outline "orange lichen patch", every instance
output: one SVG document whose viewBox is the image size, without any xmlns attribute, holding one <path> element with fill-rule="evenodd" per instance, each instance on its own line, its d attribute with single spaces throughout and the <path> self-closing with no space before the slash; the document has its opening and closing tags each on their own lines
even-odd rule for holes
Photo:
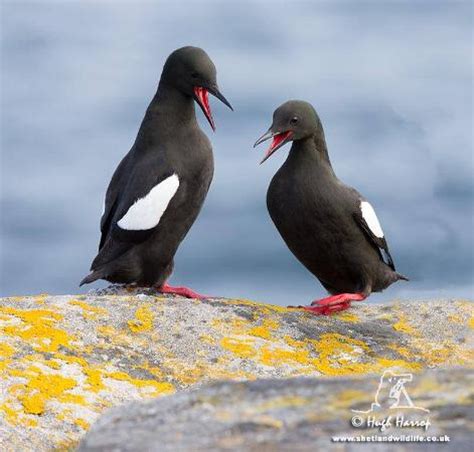
<svg viewBox="0 0 474 452">
<path fill-rule="evenodd" d="M 307 348 L 291 349 L 287 349 L 276 347 L 272 347 L 264 346 L 260 351 L 260 362 L 265 365 L 270 366 L 280 366 L 286 364 L 290 364 L 294 365 L 296 363 L 306 366 L 312 364 L 312 360 L 310 357 L 310 352 Z"/>
<path fill-rule="evenodd" d="M 345 322 L 349 322 L 354 323 L 358 322 L 360 319 L 356 314 L 348 312 L 342 312 L 334 315 L 334 318 L 338 319 L 336 320 L 341 320 Z"/>
<path fill-rule="evenodd" d="M 390 344 L 392 345 L 388 345 L 388 349 L 389 348 L 395 351 L 401 356 L 404 358 L 408 359 L 413 358 L 413 352 L 408 349 L 408 348 L 394 344 Z"/>
<path fill-rule="evenodd" d="M 160 367 L 150 365 L 147 361 L 146 363 L 142 365 L 136 366 L 136 368 L 145 370 L 157 378 L 162 379 L 166 376 L 162 369 L 158 368 Z"/>
<path fill-rule="evenodd" d="M 37 420 L 32 417 L 33 416 L 24 415 L 11 407 L 8 403 L 0 404 L 0 417 L 3 413 L 3 419 L 13 425 L 23 426 L 28 427 L 36 427 L 38 424 Z"/>
<path fill-rule="evenodd" d="M 86 389 L 92 392 L 96 393 L 105 388 L 102 378 L 103 372 L 99 366 L 90 365 L 87 360 L 82 357 L 78 356 L 56 353 L 54 359 L 59 362 L 63 362 L 71 364 L 76 364 L 79 366 L 80 370 L 86 377 L 85 384 L 86 382 Z"/>
<path fill-rule="evenodd" d="M 424 359 L 432 365 L 437 365 L 452 361 L 457 358 L 455 349 L 456 347 L 448 342 L 443 342 L 445 343 L 441 343 L 436 347 L 430 346 L 425 348 L 422 352 Z M 463 363 L 457 362 L 455 364 L 461 364 Z"/>
<path fill-rule="evenodd" d="M 0 404 L 0 415 L 3 415 L 4 419 L 5 420 L 12 424 L 16 424 L 19 416 L 17 411 L 10 407 L 8 403 L 2 403 L 4 404 Z"/>
<path fill-rule="evenodd" d="M 0 312 L 21 320 L 20 324 L 9 325 L 0 327 L 0 331 L 9 336 L 20 338 L 25 341 L 37 351 L 48 352 L 56 352 L 60 346 L 68 347 L 74 338 L 65 331 L 54 326 L 55 323 L 63 319 L 63 316 L 56 312 L 49 310 L 23 310 L 10 307 L 1 307 Z"/>
<path fill-rule="evenodd" d="M 90 428 L 90 424 L 85 420 L 81 418 L 76 418 L 74 421 L 75 425 L 76 425 L 82 429 L 84 430 L 88 430 Z"/>
<path fill-rule="evenodd" d="M 468 323 L 469 327 L 474 329 L 474 317 L 470 317 Z"/>
<path fill-rule="evenodd" d="M 416 330 L 407 322 L 406 317 L 405 315 L 400 315 L 399 320 L 395 323 L 393 325 L 394 330 L 408 334 L 413 336 L 417 336 L 418 334 Z"/>
<path fill-rule="evenodd" d="M 375 373 L 390 368 L 396 368 L 416 371 L 422 368 L 421 364 L 416 362 L 409 362 L 397 359 L 391 359 L 380 356 L 371 357 L 371 361 L 365 361 L 364 356 L 371 350 L 365 342 L 335 333 L 327 333 L 320 336 L 319 341 L 311 340 L 319 354 L 316 367 L 322 374 L 335 376 L 340 375 L 349 375 L 356 374 Z"/>
<path fill-rule="evenodd" d="M 70 419 L 72 411 L 71 409 L 64 409 L 56 415 L 56 418 L 59 420 L 65 420 Z"/>
<path fill-rule="evenodd" d="M 159 382 L 155 380 L 143 380 L 134 378 L 124 372 L 118 371 L 116 372 L 110 372 L 106 374 L 107 377 L 115 380 L 127 382 L 139 388 L 145 389 L 148 396 L 154 396 L 164 394 L 169 394 L 175 392 L 175 388 L 171 383 L 165 382 Z M 152 389 L 152 391 L 147 391 L 148 389 Z"/>
<path fill-rule="evenodd" d="M 255 378 L 251 373 L 238 369 L 233 369 L 229 368 L 229 359 L 226 357 L 219 357 L 216 362 L 211 364 L 206 361 L 198 362 L 194 365 L 183 362 L 177 358 L 167 360 L 165 369 L 166 375 L 184 386 L 188 386 L 199 382 L 228 379 L 228 380 L 243 379 L 247 379 L 251 380 Z"/>
<path fill-rule="evenodd" d="M 228 331 L 230 330 L 242 333 L 247 331 L 252 323 L 245 319 L 239 318 L 230 318 L 222 319 L 218 318 L 212 320 L 211 323 L 212 328 L 221 331 Z"/>
<path fill-rule="evenodd" d="M 372 371 L 380 372 L 387 369 L 410 370 L 416 372 L 422 370 L 423 366 L 421 362 L 409 362 L 404 360 L 398 359 L 378 358 L 376 362 L 376 366 L 369 367 L 366 372 L 368 373 Z"/>
<path fill-rule="evenodd" d="M 91 305 L 86 302 L 78 300 L 71 300 L 68 304 L 82 308 L 82 314 L 85 319 L 90 319 L 94 320 L 102 316 L 107 315 L 107 310 L 103 308 L 96 307 Z"/>
<path fill-rule="evenodd" d="M 248 358 L 253 356 L 257 353 L 254 347 L 255 340 L 252 339 L 245 336 L 242 337 L 238 336 L 234 336 L 230 337 L 223 337 L 220 342 L 220 345 L 225 349 L 233 353 L 241 358 Z"/>
<path fill-rule="evenodd" d="M 96 393 L 106 388 L 104 384 L 102 377 L 102 370 L 90 367 L 83 368 L 83 370 L 87 377 L 86 381 L 89 390 Z"/>
<path fill-rule="evenodd" d="M 347 375 L 355 373 L 362 373 L 367 371 L 369 364 L 359 362 L 362 354 L 370 349 L 365 342 L 358 340 L 336 333 L 325 333 L 320 336 L 319 340 L 310 340 L 318 354 L 318 358 L 315 363 L 316 367 L 321 374 L 330 375 Z"/>
<path fill-rule="evenodd" d="M 260 337 L 264 339 L 270 339 L 273 331 L 279 327 L 279 322 L 273 319 L 269 318 L 268 319 L 264 319 L 261 325 L 251 328 L 248 332 L 249 335 Z"/>
<path fill-rule="evenodd" d="M 108 336 L 109 336 L 113 335 L 117 333 L 117 330 L 113 327 L 109 325 L 103 326 L 105 325 L 101 325 L 97 327 L 96 330 L 99 335 Z"/>
<path fill-rule="evenodd" d="M 132 332 L 137 333 L 149 331 L 153 328 L 153 324 L 154 316 L 152 311 L 151 311 L 149 306 L 143 306 L 138 308 L 135 312 L 135 317 L 133 320 L 129 320 L 128 323 L 129 327 Z"/>
<path fill-rule="evenodd" d="M 79 394 L 68 393 L 64 393 L 57 397 L 58 401 L 65 403 L 80 405 L 84 405 L 83 406 L 87 404 L 85 397 Z"/>
<path fill-rule="evenodd" d="M 38 368 L 31 366 L 30 371 L 35 375 L 29 378 L 29 381 L 23 385 L 19 385 L 15 388 L 18 399 L 23 406 L 25 413 L 39 415 L 43 414 L 46 409 L 46 405 L 49 400 L 55 399 L 59 400 L 67 391 L 77 386 L 76 380 L 59 375 L 47 374 L 42 373 Z"/>
<path fill-rule="evenodd" d="M 15 353 L 15 351 L 13 347 L 9 345 L 4 343 L 0 343 L 0 371 L 6 368 L 10 361 L 9 358 L 11 358 Z"/>
<path fill-rule="evenodd" d="M 302 340 L 297 340 L 288 335 L 287 335 L 283 337 L 283 338 L 286 344 L 287 344 L 290 346 L 298 348 L 305 347 L 309 344 L 308 343 Z"/>
</svg>

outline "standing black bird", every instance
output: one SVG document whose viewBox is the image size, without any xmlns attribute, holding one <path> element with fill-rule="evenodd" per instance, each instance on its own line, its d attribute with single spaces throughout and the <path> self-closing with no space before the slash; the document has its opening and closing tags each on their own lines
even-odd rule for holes
<svg viewBox="0 0 474 452">
<path fill-rule="evenodd" d="M 329 159 L 322 124 L 314 108 L 308 102 L 292 100 L 283 104 L 274 112 L 272 127 L 256 142 L 254 147 L 267 139 L 274 138 L 265 156 L 262 163 L 278 149 L 289 141 L 293 142 L 288 158 L 272 179 L 267 194 L 267 206 L 271 217 L 287 246 L 302 264 L 319 279 L 321 283 L 332 296 L 317 300 L 305 309 L 322 315 L 349 308 L 351 301 L 362 301 L 373 292 L 381 291 L 398 280 L 408 279 L 396 272 L 381 226 L 371 205 L 354 189 L 345 185 L 336 177 Z"/>
<path fill-rule="evenodd" d="M 199 126 L 195 115 L 194 100 L 201 108 L 214 131 L 215 127 L 208 99 L 209 92 L 232 109 L 231 105 L 219 91 L 216 80 L 216 68 L 203 49 L 187 46 L 174 51 L 165 63 L 157 91 L 148 108 L 139 130 L 135 143 L 116 169 L 106 193 L 104 212 L 101 219 L 101 236 L 98 253 L 91 266 L 91 273 L 82 280 L 81 285 L 101 279 L 116 283 L 135 283 L 140 286 L 156 286 L 161 292 L 179 294 L 190 297 L 201 297 L 186 287 L 171 287 L 166 282 L 173 269 L 173 259 L 178 247 L 194 222 L 201 209 L 213 176 L 213 156 L 211 144 Z"/>
</svg>

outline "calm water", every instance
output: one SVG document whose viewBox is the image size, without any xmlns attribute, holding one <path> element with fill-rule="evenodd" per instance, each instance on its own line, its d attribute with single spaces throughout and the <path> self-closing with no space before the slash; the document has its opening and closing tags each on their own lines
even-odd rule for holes
<svg viewBox="0 0 474 452">
<path fill-rule="evenodd" d="M 270 179 L 286 157 L 287 146 L 263 165 L 258 165 L 264 149 L 252 150 L 252 142 L 268 128 L 274 108 L 289 98 L 307 99 L 316 107 L 324 124 L 332 163 L 339 178 L 359 189 L 374 205 L 387 236 L 398 270 L 412 278 L 410 284 L 401 282 L 371 299 L 377 300 L 399 297 L 454 296 L 473 298 L 473 214 L 471 2 L 299 2 L 289 7 L 279 2 L 156 2 L 152 3 L 70 2 L 1 2 L 2 53 L 1 108 L 1 230 L 2 234 L 1 295 L 47 292 L 73 294 L 96 252 L 102 198 L 113 170 L 133 142 L 144 111 L 155 90 L 165 57 L 175 48 L 189 44 L 204 47 L 216 63 L 221 89 L 235 107 L 235 114 L 211 100 L 218 129 L 214 135 L 199 111 L 202 126 L 214 144 L 216 175 L 202 213 L 177 254 L 173 283 L 187 284 L 204 293 L 250 298 L 281 303 L 303 303 L 323 294 L 322 286 L 291 256 L 270 221 L 265 206 L 265 193 Z"/>
</svg>

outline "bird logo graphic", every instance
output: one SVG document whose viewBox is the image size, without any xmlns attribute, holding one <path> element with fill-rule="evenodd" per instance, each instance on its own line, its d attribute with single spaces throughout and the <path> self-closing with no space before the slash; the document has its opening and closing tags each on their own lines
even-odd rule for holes
<svg viewBox="0 0 474 452">
<path fill-rule="evenodd" d="M 380 378 L 378 387 L 375 396 L 374 401 L 368 410 L 352 410 L 353 412 L 366 414 L 371 412 L 389 409 L 406 409 L 417 410 L 429 413 L 430 410 L 415 405 L 408 393 L 405 387 L 405 384 L 413 380 L 413 375 L 410 373 L 397 374 L 390 370 L 385 370 Z"/>
</svg>

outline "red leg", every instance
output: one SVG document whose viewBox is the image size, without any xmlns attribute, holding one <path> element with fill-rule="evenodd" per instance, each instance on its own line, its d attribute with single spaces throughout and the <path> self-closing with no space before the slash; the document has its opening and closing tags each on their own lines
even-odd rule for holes
<svg viewBox="0 0 474 452">
<path fill-rule="evenodd" d="M 166 281 L 158 290 L 162 293 L 167 294 L 173 294 L 183 296 L 187 298 L 200 299 L 205 299 L 210 297 L 202 295 L 194 291 L 189 288 L 185 287 L 170 286 Z"/>
<path fill-rule="evenodd" d="M 360 293 L 343 293 L 336 295 L 330 296 L 322 299 L 313 301 L 310 306 L 298 306 L 301 308 L 312 313 L 322 315 L 327 315 L 348 309 L 351 305 L 351 301 L 361 301 L 367 298 L 366 296 Z"/>
</svg>

